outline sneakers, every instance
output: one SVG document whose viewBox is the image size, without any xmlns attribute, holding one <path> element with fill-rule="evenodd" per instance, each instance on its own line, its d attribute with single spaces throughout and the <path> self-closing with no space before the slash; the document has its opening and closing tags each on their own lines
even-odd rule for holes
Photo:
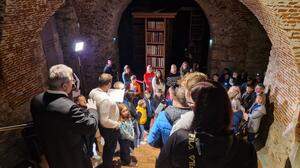
<svg viewBox="0 0 300 168">
<path fill-rule="evenodd" d="M 101 157 L 98 155 L 94 155 L 92 158 L 96 160 L 101 160 Z"/>
</svg>

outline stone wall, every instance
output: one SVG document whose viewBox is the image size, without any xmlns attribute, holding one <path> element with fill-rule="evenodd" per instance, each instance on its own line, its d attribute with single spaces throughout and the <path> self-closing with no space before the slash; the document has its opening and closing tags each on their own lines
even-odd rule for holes
<svg viewBox="0 0 300 168">
<path fill-rule="evenodd" d="M 256 60 L 265 60 L 269 45 L 261 46 L 258 42 L 271 40 L 272 46 L 267 70 L 265 83 L 271 91 L 271 100 L 274 104 L 275 108 L 274 114 L 275 120 L 271 128 L 267 144 L 260 156 L 265 166 L 275 168 L 283 166 L 288 156 L 294 165 L 300 158 L 294 159 L 298 151 L 293 151 L 298 144 L 294 137 L 294 130 L 284 138 L 282 134 L 290 123 L 295 124 L 299 121 L 300 75 L 300 36 L 300 5 L 298 0 L 240 0 L 258 19 L 267 33 L 268 37 L 262 35 L 264 31 L 255 18 L 250 15 L 249 11 L 236 0 L 225 1 L 221 0 L 210 0 L 204 1 L 196 0 L 207 15 L 210 25 L 214 44 L 210 54 L 212 71 L 218 71 L 224 67 L 231 66 L 237 67 L 245 66 L 252 70 L 261 65 L 262 61 L 256 62 Z M 22 123 L 30 119 L 29 102 L 32 96 L 43 90 L 43 85 L 47 69 L 40 36 L 41 30 L 48 19 L 62 4 L 63 0 L 53 0 L 49 1 L 39 0 L 34 1 L 22 0 L 6 0 L 5 10 L 1 10 L 0 19 L 4 15 L 3 27 L 0 21 L 0 29 L 3 33 L 0 46 L 0 126 Z M 118 26 L 122 13 L 129 4 L 131 0 L 75 0 L 72 4 L 76 13 L 80 28 L 80 37 L 86 41 L 87 47 L 83 55 L 84 77 L 89 80 L 87 89 L 97 86 L 97 76 L 104 66 L 106 59 L 111 56 L 118 65 L 118 56 L 117 44 L 112 40 L 117 34 Z M 23 147 L 14 145 L 18 142 L 19 133 L 1 133 L 0 138 L 0 163 L 7 167 L 12 167 L 17 162 L 19 154 L 15 154 Z M 244 63 L 242 58 L 246 58 L 251 64 Z M 75 30 L 75 27 L 70 27 L 66 30 Z M 261 32 L 261 36 L 255 36 Z M 1 1 L 0 7 L 4 6 Z M 254 48 L 258 51 L 249 50 Z"/>
<path fill-rule="evenodd" d="M 286 137 L 282 136 L 288 125 L 296 125 L 299 121 L 298 117 L 300 109 L 300 82 L 299 67 L 300 42 L 299 38 L 300 30 L 300 2 L 296 0 L 281 1 L 279 0 L 257 0 L 253 1 L 247 0 L 241 0 L 256 16 L 265 28 L 272 43 L 272 49 L 267 71 L 265 84 L 271 89 L 271 100 L 274 104 L 275 108 L 274 115 L 275 120 L 270 130 L 266 148 L 264 150 L 261 154 L 263 162 L 266 167 L 282 167 L 289 156 L 294 167 L 299 167 L 300 165 L 295 165 L 296 161 L 299 163 L 300 157 L 295 157 L 297 152 L 300 153 L 299 149 L 295 148 L 300 145 L 294 138 L 294 134 L 295 130 L 293 130 Z"/>
<path fill-rule="evenodd" d="M 59 38 L 59 35 L 57 31 L 57 26 L 54 17 L 51 17 L 45 25 L 42 30 L 41 34 L 42 44 L 44 52 L 46 59 L 47 65 L 47 69 L 48 69 L 52 66 L 58 64 L 63 64 L 64 62 L 63 54 L 62 49 Z"/>
<path fill-rule="evenodd" d="M 0 96 L 0 126 L 19 124 L 30 120 L 29 103 L 32 96 L 42 91 L 44 86 L 43 83 L 45 80 L 46 64 L 40 37 L 41 29 L 48 19 L 59 7 L 62 3 L 62 0 L 54 0 L 48 1 L 34 0 L 30 1 L 26 0 L 6 0 L 6 6 L 3 14 L 1 9 L 1 16 L 4 16 L 3 26 L 1 26 L 2 36 L 0 46 L 0 63 L 1 67 Z M 16 132 L 12 132 L 8 133 L 0 133 L 0 157 L 0 162 L 2 167 L 13 167 L 21 157 L 19 157 L 20 155 L 24 156 L 24 153 L 18 145 L 20 134 Z"/>
<path fill-rule="evenodd" d="M 75 71 L 78 71 L 74 59 L 77 56 L 71 51 L 73 42 L 72 40 L 78 37 L 86 41 L 86 48 L 84 52 L 80 54 L 82 66 L 82 81 L 86 83 L 85 89 L 87 93 L 92 88 L 97 86 L 97 77 L 104 67 L 107 58 L 112 58 L 118 68 L 118 49 L 117 42 L 112 39 L 117 36 L 117 32 L 122 13 L 132 0 L 106 1 L 89 1 L 83 0 L 81 1 L 68 1 L 64 7 L 57 11 L 56 18 L 57 23 L 64 54 L 66 64 L 74 68 Z M 219 72 L 226 67 L 230 67 L 235 70 L 242 70 L 245 68 L 251 74 L 258 72 L 265 72 L 268 60 L 270 47 L 271 45 L 267 36 L 262 27 L 257 20 L 245 6 L 235 0 L 225 5 L 214 1 L 198 1 L 199 4 L 206 13 L 210 23 L 213 41 L 213 46 L 211 50 L 209 63 L 211 73 L 215 72 Z M 80 26 L 80 36 L 78 35 L 77 20 Z"/>
<path fill-rule="evenodd" d="M 262 26 L 251 12 L 244 5 L 237 1 L 233 0 L 224 2 L 216 0 L 200 1 L 196 0 L 205 13 L 210 25 L 211 36 L 213 43 L 210 53 L 209 60 L 209 69 L 211 73 L 220 73 L 224 68 L 228 67 L 234 70 L 246 70 L 252 75 L 258 72 L 264 72 L 268 61 L 271 44 Z"/>
<path fill-rule="evenodd" d="M 102 71 L 105 65 L 108 58 L 112 58 L 113 62 L 118 66 L 119 64 L 117 42 L 112 39 L 117 36 L 118 32 L 117 32 L 122 13 L 130 2 L 130 0 L 123 0 L 109 1 L 105 0 L 101 1 L 93 0 L 83 0 L 74 4 L 80 25 L 80 32 L 82 36 L 85 40 L 87 44 L 87 48 L 84 54 L 85 59 L 82 60 L 83 72 L 86 83 L 86 90 L 90 90 L 97 86 L 97 78 Z"/>
<path fill-rule="evenodd" d="M 81 39 L 80 38 L 79 25 L 77 16 L 72 1 L 68 0 L 61 8 L 57 10 L 53 18 L 55 22 L 59 36 L 60 41 L 62 50 L 63 51 L 64 63 L 65 64 L 73 68 L 74 72 L 79 75 L 81 75 L 79 73 L 78 58 L 74 50 L 75 44 L 76 41 Z"/>
<path fill-rule="evenodd" d="M 197 1 L 200 6 L 204 11 L 209 21 L 211 32 L 211 36 L 213 40 L 213 45 L 210 51 L 209 60 L 209 67 L 210 73 L 221 72 L 226 66 L 238 71 L 246 69 L 250 74 L 254 74 L 258 72 L 265 72 L 267 66 L 271 44 L 267 35 L 262 26 L 254 15 L 241 3 L 237 1 L 230 1 L 227 3 L 221 3 L 218 1 L 209 0 L 211 1 Z M 87 1 L 73 2 L 80 25 L 81 36 L 86 40 L 88 49 L 85 54 L 86 59 L 83 60 L 84 72 L 83 72 L 85 79 L 89 79 L 87 83 L 87 91 L 96 86 L 97 82 L 96 78 L 103 68 L 105 64 L 106 59 L 112 57 L 117 66 L 118 64 L 118 46 L 112 39 L 117 36 L 117 32 L 122 13 L 132 0 L 106 1 Z"/>
</svg>

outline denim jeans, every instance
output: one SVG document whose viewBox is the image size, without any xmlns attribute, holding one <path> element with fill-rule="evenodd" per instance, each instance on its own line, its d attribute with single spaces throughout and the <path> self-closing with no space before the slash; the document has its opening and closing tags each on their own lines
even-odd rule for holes
<svg viewBox="0 0 300 168">
<path fill-rule="evenodd" d="M 140 124 L 138 125 L 139 127 L 139 132 L 138 141 L 138 145 L 140 145 L 141 141 L 145 140 L 144 139 L 144 125 Z"/>
</svg>

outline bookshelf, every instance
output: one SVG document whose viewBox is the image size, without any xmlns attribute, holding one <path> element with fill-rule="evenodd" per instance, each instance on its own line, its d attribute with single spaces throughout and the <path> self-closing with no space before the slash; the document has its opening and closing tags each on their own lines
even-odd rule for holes
<svg viewBox="0 0 300 168">
<path fill-rule="evenodd" d="M 134 18 L 142 18 L 144 19 L 145 29 L 145 61 L 146 65 L 152 65 L 153 69 L 156 70 L 161 70 L 163 75 L 165 75 L 165 69 L 167 54 L 168 41 L 167 40 L 167 27 L 168 19 L 172 19 L 176 17 L 176 13 L 141 13 L 135 12 L 137 13 L 133 13 Z"/>
</svg>

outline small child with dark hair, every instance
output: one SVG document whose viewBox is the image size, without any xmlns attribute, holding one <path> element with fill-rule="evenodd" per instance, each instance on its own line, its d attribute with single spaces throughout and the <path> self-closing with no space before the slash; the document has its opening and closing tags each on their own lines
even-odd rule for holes
<svg viewBox="0 0 300 168">
<path fill-rule="evenodd" d="M 82 108 L 87 108 L 86 103 L 87 105 L 87 102 L 85 96 L 81 95 L 80 94 L 77 98 L 76 96 L 74 102 L 79 106 Z"/>
<path fill-rule="evenodd" d="M 255 88 L 255 91 L 257 95 L 260 94 L 264 94 L 265 90 L 265 87 L 262 83 L 258 83 Z"/>
</svg>

